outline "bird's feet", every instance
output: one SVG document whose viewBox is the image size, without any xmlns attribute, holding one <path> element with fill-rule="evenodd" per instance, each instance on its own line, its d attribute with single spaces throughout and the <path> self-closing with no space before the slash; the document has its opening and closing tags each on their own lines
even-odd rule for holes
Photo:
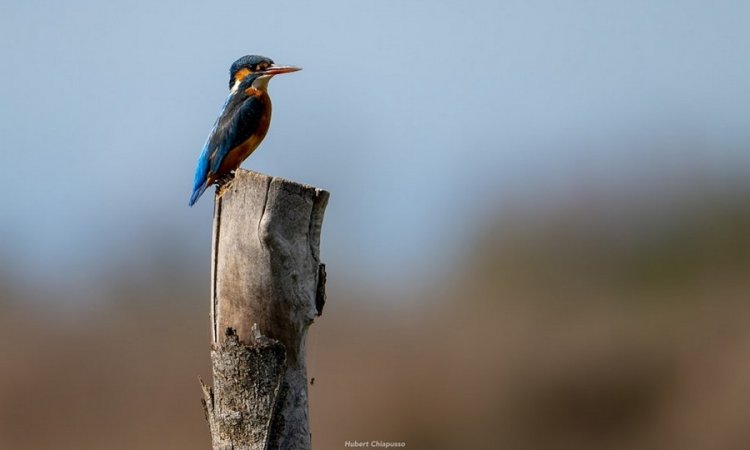
<svg viewBox="0 0 750 450">
<path fill-rule="evenodd" d="M 229 186 L 231 181 L 235 178 L 235 172 L 233 171 L 228 173 L 217 179 L 215 183 L 216 185 L 216 194 L 217 198 L 221 198 L 227 190 Z"/>
</svg>

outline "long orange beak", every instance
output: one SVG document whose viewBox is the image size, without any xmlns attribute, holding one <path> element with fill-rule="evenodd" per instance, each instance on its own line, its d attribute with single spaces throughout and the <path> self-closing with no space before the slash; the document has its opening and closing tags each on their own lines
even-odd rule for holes
<svg viewBox="0 0 750 450">
<path fill-rule="evenodd" d="M 302 70 L 302 68 L 293 66 L 282 66 L 272 65 L 266 69 L 263 73 L 266 74 L 274 75 L 278 74 L 289 73 L 297 71 Z"/>
</svg>

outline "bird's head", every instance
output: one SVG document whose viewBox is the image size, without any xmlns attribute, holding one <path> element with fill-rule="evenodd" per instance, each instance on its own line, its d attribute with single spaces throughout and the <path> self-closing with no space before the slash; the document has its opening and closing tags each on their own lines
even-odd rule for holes
<svg viewBox="0 0 750 450">
<path fill-rule="evenodd" d="M 269 58 L 257 55 L 246 55 L 235 61 L 230 68 L 230 74 L 229 87 L 234 93 L 244 81 L 252 82 L 253 87 L 260 89 L 265 89 L 270 78 L 278 74 L 293 72 L 302 69 L 294 66 L 281 66 L 277 65 Z"/>
</svg>

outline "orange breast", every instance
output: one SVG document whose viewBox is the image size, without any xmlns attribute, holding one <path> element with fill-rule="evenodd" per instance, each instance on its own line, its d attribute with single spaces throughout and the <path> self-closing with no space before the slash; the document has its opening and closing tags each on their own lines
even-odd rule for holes
<svg viewBox="0 0 750 450">
<path fill-rule="evenodd" d="M 241 144 L 235 147 L 229 151 L 221 165 L 217 174 L 210 178 L 210 185 L 215 180 L 221 176 L 237 169 L 246 158 L 250 156 L 253 152 L 260 144 L 266 135 L 270 125 L 270 119 L 271 111 L 269 107 L 261 118 L 259 127 L 253 135 Z"/>
</svg>

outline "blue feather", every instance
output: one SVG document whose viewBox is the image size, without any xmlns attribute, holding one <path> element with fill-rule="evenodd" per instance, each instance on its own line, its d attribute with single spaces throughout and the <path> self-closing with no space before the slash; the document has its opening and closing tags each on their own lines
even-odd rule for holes
<svg viewBox="0 0 750 450">
<path fill-rule="evenodd" d="M 208 186 L 208 146 L 205 146 L 204 149 L 199 158 L 196 170 L 194 181 L 192 194 L 189 202 L 189 206 L 193 206 L 202 194 L 204 193 Z"/>
<path fill-rule="evenodd" d="M 227 97 L 221 109 L 218 117 L 212 129 L 207 138 L 201 153 L 198 159 L 196 170 L 194 178 L 193 189 L 189 203 L 189 206 L 193 206 L 208 187 L 208 182 L 209 162 L 211 151 L 211 145 L 210 145 L 213 135 L 216 133 L 220 120 L 224 113 L 234 93 L 232 91 Z"/>
</svg>

